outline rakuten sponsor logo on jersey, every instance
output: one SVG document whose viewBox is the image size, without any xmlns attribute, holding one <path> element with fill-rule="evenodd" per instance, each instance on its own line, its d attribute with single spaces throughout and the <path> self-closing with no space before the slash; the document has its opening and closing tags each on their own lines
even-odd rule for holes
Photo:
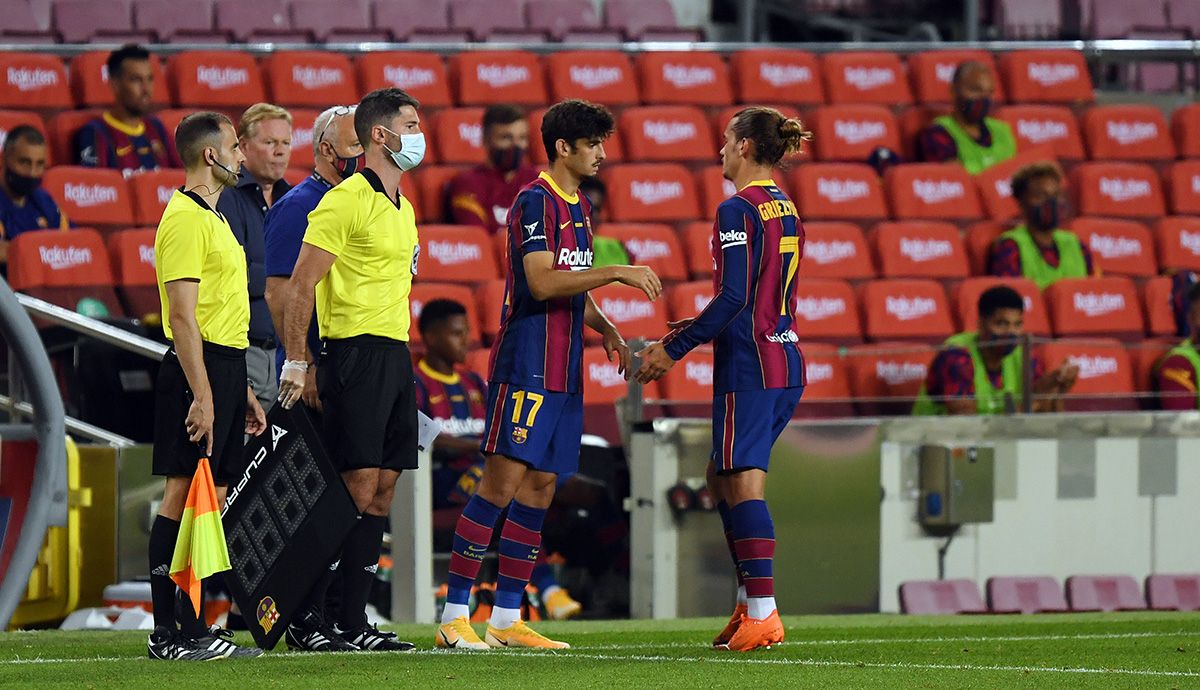
<svg viewBox="0 0 1200 690">
<path fill-rule="evenodd" d="M 834 203 L 844 203 L 870 197 L 870 186 L 866 181 L 851 179 L 830 179 L 822 177 L 817 179 L 817 191 L 819 195 Z"/>
<path fill-rule="evenodd" d="M 308 90 L 313 90 L 325 88 L 343 83 L 346 79 L 346 75 L 340 69 L 323 66 L 299 65 L 292 65 L 292 81 Z"/>
<path fill-rule="evenodd" d="M 1115 357 L 1109 357 L 1094 355 L 1073 355 L 1068 357 L 1068 361 L 1079 368 L 1078 378 L 1081 380 L 1097 378 L 1118 373 L 1119 365 Z"/>
<path fill-rule="evenodd" d="M 927 374 L 927 365 L 915 362 L 878 360 L 875 364 L 876 378 L 883 381 L 889 385 L 895 386 L 924 380 Z"/>
<path fill-rule="evenodd" d="M 627 299 L 608 297 L 603 297 L 600 306 L 602 311 L 615 323 L 624 323 L 654 317 L 654 304 L 642 299 Z"/>
<path fill-rule="evenodd" d="M 648 120 L 643 123 L 643 134 L 649 139 L 660 145 L 668 145 L 696 139 L 698 135 L 697 129 L 694 123 L 689 122 L 654 120 Z"/>
<path fill-rule="evenodd" d="M 1131 145 L 1156 139 L 1159 135 L 1159 131 L 1155 122 L 1143 122 L 1109 121 L 1106 125 L 1106 135 L 1112 140 L 1123 146 Z"/>
<path fill-rule="evenodd" d="M 8 67 L 6 73 L 8 85 L 22 92 L 34 91 L 56 86 L 58 82 L 58 74 L 55 70 L 40 68 L 30 68 Z"/>
<path fill-rule="evenodd" d="M 655 205 L 684 197 L 683 183 L 676 181 L 636 181 L 631 182 L 631 196 L 646 205 Z"/>
<path fill-rule="evenodd" d="M 900 253 L 914 262 L 920 263 L 948 257 L 953 255 L 953 245 L 946 240 L 911 238 L 900 238 Z"/>
<path fill-rule="evenodd" d="M 1030 62 L 1027 68 L 1027 75 L 1033 81 L 1044 87 L 1051 87 L 1079 79 L 1080 73 L 1077 65 L 1070 63 L 1048 63 Z"/>
<path fill-rule="evenodd" d="M 880 67 L 854 67 L 846 66 L 844 70 L 844 78 L 847 83 L 862 91 L 867 91 L 896 83 L 896 76 L 893 70 Z"/>
<path fill-rule="evenodd" d="M 855 145 L 870 141 L 886 138 L 887 130 L 886 123 L 879 121 L 852 121 L 834 120 L 834 134 L 840 139 L 849 144 Z"/>
<path fill-rule="evenodd" d="M 1141 256 L 1143 252 L 1142 244 L 1133 238 L 1092 233 L 1087 242 L 1091 251 L 1106 259 L 1123 258 Z"/>
<path fill-rule="evenodd" d="M 63 193 L 65 198 L 81 208 L 93 207 L 116 202 L 118 197 L 117 190 L 113 187 L 98 184 L 66 183 Z"/>
<path fill-rule="evenodd" d="M 685 378 L 690 381 L 702 386 L 711 386 L 713 381 L 713 364 L 705 362 L 697 362 L 689 360 L 685 360 Z"/>
<path fill-rule="evenodd" d="M 556 268 L 575 271 L 588 269 L 592 267 L 593 259 L 593 253 L 591 249 L 572 249 L 564 247 L 560 249 L 557 257 Z"/>
<path fill-rule="evenodd" d="M 716 73 L 712 68 L 700 66 L 694 66 L 666 63 L 663 68 L 663 78 L 677 88 L 693 88 L 716 83 Z"/>
<path fill-rule="evenodd" d="M 460 437 L 463 436 L 482 436 L 485 425 L 485 420 L 477 418 L 464 419 L 456 418 L 446 418 L 438 417 L 433 419 L 439 426 L 442 433 L 452 436 Z"/>
<path fill-rule="evenodd" d="M 438 76 L 434 70 L 426 68 L 401 66 L 384 66 L 383 70 L 384 80 L 390 84 L 399 88 L 406 89 L 431 86 L 437 82 Z"/>
<path fill-rule="evenodd" d="M 834 377 L 834 370 L 833 365 L 827 362 L 814 362 L 810 360 L 806 364 L 805 369 L 807 381 L 809 385 L 827 381 L 831 381 Z"/>
<path fill-rule="evenodd" d="M 740 245 L 745 245 L 748 240 L 748 236 L 746 232 L 741 230 L 731 230 L 727 231 L 720 231 L 718 238 L 722 249 Z"/>
<path fill-rule="evenodd" d="M 1022 138 L 1036 144 L 1040 144 L 1069 138 L 1069 127 L 1065 122 L 1050 120 L 1037 120 L 1017 119 L 1017 134 Z"/>
<path fill-rule="evenodd" d="M 1124 296 L 1120 294 L 1088 292 L 1078 292 L 1073 295 L 1073 306 L 1075 310 L 1089 317 L 1098 317 L 1120 312 L 1125 310 L 1126 304 Z"/>
<path fill-rule="evenodd" d="M 476 74 L 478 80 L 494 88 L 504 88 L 531 81 L 531 73 L 528 67 L 521 65 L 481 64 L 477 65 Z"/>
<path fill-rule="evenodd" d="M 156 257 L 154 247 L 153 245 L 143 244 L 138 246 L 138 257 L 140 262 L 151 266 L 155 266 Z"/>
<path fill-rule="evenodd" d="M 588 376 L 591 381 L 597 383 L 606 388 L 610 387 L 623 386 L 626 384 L 624 377 L 619 371 L 616 363 L 600 362 L 602 363 L 590 363 L 588 367 Z"/>
<path fill-rule="evenodd" d="M 939 204 L 965 197 L 965 187 L 961 182 L 949 180 L 927 180 L 915 179 L 912 183 L 913 193 L 926 204 Z"/>
<path fill-rule="evenodd" d="M 1099 184 L 1100 188 L 1100 193 L 1116 202 L 1123 202 L 1151 195 L 1151 182 L 1144 179 L 1122 179 L 1102 177 Z"/>
<path fill-rule="evenodd" d="M 640 263 L 653 260 L 668 258 L 672 255 L 670 247 L 666 242 L 655 240 L 633 238 L 624 242 L 625 247 L 636 261 Z"/>
<path fill-rule="evenodd" d="M 482 148 L 482 125 L 478 123 L 458 123 L 458 135 L 460 139 L 474 148 Z"/>
<path fill-rule="evenodd" d="M 796 316 L 809 321 L 819 321 L 843 315 L 847 312 L 847 306 L 844 299 L 831 297 L 806 297 L 797 299 L 795 311 Z"/>
<path fill-rule="evenodd" d="M 1179 234 L 1180 247 L 1195 255 L 1200 256 L 1200 231 L 1192 232 L 1184 230 Z"/>
<path fill-rule="evenodd" d="M 835 240 L 831 241 L 810 240 L 805 243 L 805 259 L 810 259 L 819 265 L 828 265 L 848 260 L 854 259 L 857 254 L 856 245 L 850 241 Z"/>
<path fill-rule="evenodd" d="M 213 90 L 223 90 L 247 85 L 250 81 L 249 71 L 245 68 L 211 65 L 198 65 L 196 73 L 197 82 Z"/>
<path fill-rule="evenodd" d="M 810 83 L 814 82 L 814 74 L 808 66 L 764 62 L 759 64 L 759 75 L 764 81 L 777 88 Z"/>
<path fill-rule="evenodd" d="M 482 260 L 482 250 L 480 246 L 470 243 L 458 241 L 435 241 L 429 243 L 428 250 L 429 256 L 442 265 L 455 265 Z"/>
<path fill-rule="evenodd" d="M 91 249 L 86 247 L 64 246 L 43 247 L 39 247 L 39 255 L 43 264 L 53 270 L 62 270 L 84 265 L 90 265 L 93 261 L 93 255 Z"/>
<path fill-rule="evenodd" d="M 929 317 L 937 312 L 937 302 L 932 298 L 920 297 L 886 296 L 885 301 L 885 312 L 901 321 L 909 321 Z"/>
<path fill-rule="evenodd" d="M 571 81 L 586 89 L 593 90 L 599 89 L 620 83 L 623 78 L 622 70 L 613 66 L 570 65 L 568 75 Z"/>
</svg>

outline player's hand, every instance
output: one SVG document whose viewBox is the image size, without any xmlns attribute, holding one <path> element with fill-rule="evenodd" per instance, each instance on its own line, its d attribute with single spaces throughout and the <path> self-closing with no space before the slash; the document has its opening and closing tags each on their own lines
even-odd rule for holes
<svg viewBox="0 0 1200 690">
<path fill-rule="evenodd" d="M 250 435 L 257 436 L 264 432 L 267 426 L 265 413 L 251 387 L 247 387 L 247 404 L 245 418 L 245 433 Z"/>
<path fill-rule="evenodd" d="M 302 400 L 306 406 L 319 412 L 323 411 L 323 407 L 318 392 L 316 382 L 316 364 L 310 364 L 305 379 L 305 387 L 301 395 Z"/>
<path fill-rule="evenodd" d="M 636 379 L 643 385 L 659 379 L 663 376 L 674 366 L 675 362 L 666 352 L 661 342 L 655 342 L 636 354 L 642 360 Z"/>
<path fill-rule="evenodd" d="M 619 266 L 617 274 L 617 282 L 637 288 L 643 291 L 650 300 L 654 301 L 662 292 L 662 285 L 660 280 L 653 270 L 646 266 Z"/>
<path fill-rule="evenodd" d="M 300 400 L 306 385 L 306 374 L 309 367 L 306 361 L 287 360 L 284 364 L 280 376 L 278 400 L 282 403 L 284 409 L 291 409 L 298 400 Z"/>
<path fill-rule="evenodd" d="M 675 330 L 685 328 L 695 321 L 695 317 L 690 317 L 674 321 L 669 321 L 668 326 L 671 330 Z"/>
<path fill-rule="evenodd" d="M 213 434 L 214 416 L 213 405 L 211 397 L 199 400 L 193 399 L 185 419 L 185 429 L 189 436 L 189 440 L 195 443 L 204 443 L 206 457 L 211 457 L 213 446 Z"/>
<path fill-rule="evenodd" d="M 629 380 L 631 369 L 631 354 L 626 342 L 616 329 L 607 329 L 603 336 L 603 345 L 609 362 L 613 362 L 616 354 L 618 365 L 618 372 L 624 376 L 625 380 Z"/>
<path fill-rule="evenodd" d="M 1054 372 L 1060 393 L 1067 393 L 1075 385 L 1079 372 L 1079 365 L 1072 363 L 1064 363 Z"/>
</svg>

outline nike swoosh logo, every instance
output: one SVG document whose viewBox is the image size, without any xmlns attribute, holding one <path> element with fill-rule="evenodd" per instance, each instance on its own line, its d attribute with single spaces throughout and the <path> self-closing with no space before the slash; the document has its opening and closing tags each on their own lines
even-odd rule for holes
<svg viewBox="0 0 1200 690">
<path fill-rule="evenodd" d="M 560 230 L 563 229 L 567 228 L 574 221 L 567 221 L 559 225 Z"/>
<path fill-rule="evenodd" d="M 469 545 L 467 550 L 474 551 L 486 551 L 486 547 L 477 547 L 473 545 Z"/>
<path fill-rule="evenodd" d="M 447 638 L 444 631 L 439 631 L 439 634 L 446 645 L 451 648 L 456 648 L 457 644 L 459 640 L 452 642 Z"/>
</svg>

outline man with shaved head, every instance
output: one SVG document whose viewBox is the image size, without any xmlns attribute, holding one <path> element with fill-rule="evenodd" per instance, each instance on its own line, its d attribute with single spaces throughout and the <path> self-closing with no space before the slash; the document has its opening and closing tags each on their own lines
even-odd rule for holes
<svg viewBox="0 0 1200 690">
<path fill-rule="evenodd" d="M 939 117 L 919 135 L 919 146 L 922 159 L 929 162 L 959 161 L 973 176 L 1016 155 L 1017 145 L 1011 126 L 1005 122 L 989 117 L 994 98 L 995 82 L 991 69 L 981 62 L 965 61 L 956 68 L 951 84 L 953 113 Z"/>
</svg>

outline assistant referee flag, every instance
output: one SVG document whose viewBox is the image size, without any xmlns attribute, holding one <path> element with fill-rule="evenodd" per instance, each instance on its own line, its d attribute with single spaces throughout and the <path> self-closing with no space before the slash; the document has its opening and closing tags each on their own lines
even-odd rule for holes
<svg viewBox="0 0 1200 690">
<path fill-rule="evenodd" d="M 214 574 L 231 568 L 227 546 L 208 458 L 201 457 L 190 486 L 180 524 L 179 533 L 170 567 L 170 576 L 179 587 L 189 595 L 198 617 L 201 613 L 202 597 L 201 580 Z"/>
</svg>

